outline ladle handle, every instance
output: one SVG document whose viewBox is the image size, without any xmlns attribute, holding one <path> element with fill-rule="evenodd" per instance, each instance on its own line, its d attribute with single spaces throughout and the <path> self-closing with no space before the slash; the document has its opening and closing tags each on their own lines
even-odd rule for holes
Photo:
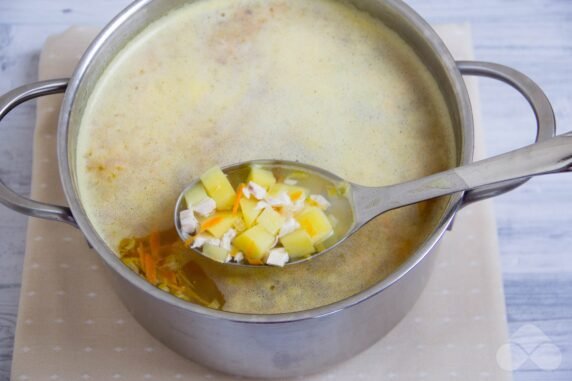
<svg viewBox="0 0 572 381">
<path fill-rule="evenodd" d="M 552 173 L 572 171 L 572 131 L 541 142 L 533 144 L 510 152 L 409 182 L 380 188 L 355 187 L 354 198 L 358 225 L 365 223 L 374 217 L 386 211 L 430 199 L 501 182 Z"/>
<path fill-rule="evenodd" d="M 500 155 L 496 156 L 454 169 L 456 173 L 467 185 L 466 190 L 510 180 L 546 174 L 570 171 L 572 170 L 572 131 L 538 143 L 534 144 Z"/>
<path fill-rule="evenodd" d="M 536 122 L 537 131 L 535 141 L 540 142 L 554 137 L 556 133 L 556 123 L 553 109 L 547 97 L 540 87 L 528 77 L 522 73 L 512 68 L 495 63 L 478 61 L 457 61 L 457 67 L 462 75 L 485 77 L 501 81 L 516 89 L 528 102 L 533 112 Z M 492 186 L 487 186 L 465 192 L 461 206 L 466 206 L 478 201 L 499 195 L 512 190 L 524 184 L 529 178 L 522 178 L 522 179 L 496 184 Z"/>
</svg>

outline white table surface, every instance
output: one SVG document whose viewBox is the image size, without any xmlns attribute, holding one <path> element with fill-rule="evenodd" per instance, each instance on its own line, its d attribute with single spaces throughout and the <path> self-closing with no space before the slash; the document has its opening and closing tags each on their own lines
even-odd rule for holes
<svg viewBox="0 0 572 381">
<path fill-rule="evenodd" d="M 536 178 L 523 187 L 495 200 L 509 328 L 512 334 L 528 322 L 540 329 L 554 346 L 551 351 L 531 349 L 536 359 L 555 360 L 561 355 L 562 361 L 557 370 L 545 371 L 529 360 L 515 371 L 515 380 L 572 380 L 572 174 Z M 471 23 L 477 59 L 493 61 L 511 66 L 529 75 L 543 88 L 554 106 L 560 133 L 572 129 L 572 0 L 408 0 L 409 4 L 432 23 Z M 0 0 L 0 93 L 36 80 L 39 52 L 47 35 L 62 31 L 72 24 L 103 25 L 129 1 L 123 0 L 74 1 L 68 0 Z M 26 218 L 0 206 L 0 381 L 8 380 L 25 245 Z M 532 114 L 524 100 L 508 87 L 490 80 L 480 80 L 483 125 L 489 154 L 496 154 L 531 142 L 535 127 Z M 12 112 L 2 123 L 0 134 L 0 179 L 25 195 L 30 189 L 33 126 L 35 119 L 34 104 L 28 103 Z M 538 338 L 528 332 L 528 338 L 534 343 Z"/>
</svg>

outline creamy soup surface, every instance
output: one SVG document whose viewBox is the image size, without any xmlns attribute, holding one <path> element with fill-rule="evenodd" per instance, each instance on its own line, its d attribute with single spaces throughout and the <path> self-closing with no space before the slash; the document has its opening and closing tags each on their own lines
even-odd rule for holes
<svg viewBox="0 0 572 381">
<path fill-rule="evenodd" d="M 147 235 L 154 229 L 171 229 L 174 204 L 181 189 L 210 167 L 257 159 L 297 160 L 324 168 L 354 182 L 372 186 L 386 185 L 425 176 L 455 165 L 452 124 L 442 95 L 428 70 L 405 42 L 379 21 L 345 3 L 327 0 L 202 0 L 172 12 L 145 29 L 125 47 L 104 72 L 88 102 L 79 135 L 77 169 L 80 195 L 87 214 L 104 240 L 116 252 L 122 238 Z M 301 310 L 333 303 L 374 285 L 398 267 L 424 240 L 442 214 L 444 201 L 424 203 L 394 211 L 373 221 L 335 251 L 296 266 L 239 271 L 189 253 L 226 298 L 223 310 L 250 313 L 275 313 Z"/>
</svg>

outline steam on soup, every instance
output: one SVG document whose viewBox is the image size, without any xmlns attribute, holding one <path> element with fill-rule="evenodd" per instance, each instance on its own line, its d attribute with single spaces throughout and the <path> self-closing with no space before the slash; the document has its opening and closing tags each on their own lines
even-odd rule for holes
<svg viewBox="0 0 572 381">
<path fill-rule="evenodd" d="M 263 158 L 297 161 L 321 167 L 353 182 L 374 186 L 387 185 L 425 176 L 454 165 L 452 126 L 442 94 L 432 76 L 410 47 L 384 24 L 343 1 L 319 0 L 202 0 L 170 13 L 145 29 L 119 53 L 104 72 L 88 102 L 78 139 L 77 166 L 79 191 L 85 210 L 102 238 L 134 270 L 163 289 L 189 301 L 229 311 L 249 313 L 275 313 L 296 311 L 330 304 L 357 293 L 380 281 L 402 264 L 424 240 L 442 215 L 444 199 L 392 211 L 371 222 L 338 248 L 311 261 L 283 268 L 245 269 L 214 262 L 186 249 L 174 230 L 172 212 L 180 190 L 211 167 Z"/>
</svg>

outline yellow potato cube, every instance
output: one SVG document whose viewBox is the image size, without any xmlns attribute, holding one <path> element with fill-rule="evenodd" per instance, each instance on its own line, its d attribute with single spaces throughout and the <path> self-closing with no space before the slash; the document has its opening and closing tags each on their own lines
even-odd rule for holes
<svg viewBox="0 0 572 381">
<path fill-rule="evenodd" d="M 271 208 L 266 208 L 260 215 L 257 220 L 257 224 L 261 226 L 267 230 L 270 234 L 276 235 L 286 220 L 285 217 Z"/>
<path fill-rule="evenodd" d="M 314 244 L 319 243 L 330 237 L 333 233 L 333 228 L 326 214 L 318 207 L 307 207 L 301 211 L 299 215 L 295 217 L 300 224 L 301 228 L 307 232 L 311 238 Z"/>
<path fill-rule="evenodd" d="M 306 257 L 310 255 L 316 251 L 313 244 L 312 239 L 306 231 L 302 229 L 297 230 L 280 238 L 281 245 L 282 244 L 288 253 L 291 259 L 300 259 Z"/>
<path fill-rule="evenodd" d="M 307 172 L 301 170 L 299 170 L 289 173 L 285 180 L 295 180 L 293 181 L 305 180 L 309 178 L 310 176 L 311 175 Z"/>
<path fill-rule="evenodd" d="M 247 183 L 251 181 L 259 185 L 267 190 L 276 183 L 276 179 L 271 171 L 266 170 L 261 168 L 252 167 L 249 175 L 247 179 Z"/>
<path fill-rule="evenodd" d="M 268 194 L 269 197 L 275 197 L 282 193 L 286 193 L 290 197 L 293 202 L 308 196 L 308 191 L 302 187 L 289 185 L 281 183 L 277 183 L 270 187 Z"/>
<path fill-rule="evenodd" d="M 201 184 L 197 184 L 197 185 L 187 191 L 184 196 L 186 202 L 187 208 L 191 208 L 190 207 L 199 203 L 203 200 L 207 198 L 208 198 L 208 196 L 204 188 Z"/>
<path fill-rule="evenodd" d="M 202 251 L 202 253 L 212 259 L 218 262 L 223 263 L 224 263 L 229 253 L 228 251 L 220 247 L 216 246 L 207 243 L 203 246 Z"/>
<path fill-rule="evenodd" d="M 223 212 L 219 212 L 201 222 L 199 229 L 202 231 L 206 231 L 213 235 L 213 236 L 217 238 L 221 238 L 228 230 L 234 226 L 235 221 L 237 217 L 231 213 Z"/>
<path fill-rule="evenodd" d="M 232 209 L 236 197 L 236 193 L 228 179 L 219 167 L 213 167 L 204 173 L 201 177 L 201 181 L 209 196 L 215 200 L 217 208 L 217 210 L 228 210 Z"/>
<path fill-rule="evenodd" d="M 236 237 L 233 242 L 234 246 L 243 253 L 247 261 L 252 264 L 262 264 L 264 256 L 266 255 L 273 245 L 275 240 L 274 236 L 268 232 L 263 227 L 256 225 Z"/>
<path fill-rule="evenodd" d="M 244 221 L 247 227 L 253 226 L 256 219 L 262 211 L 256 209 L 258 201 L 251 199 L 242 198 L 240 201 L 240 205 Z"/>
</svg>

